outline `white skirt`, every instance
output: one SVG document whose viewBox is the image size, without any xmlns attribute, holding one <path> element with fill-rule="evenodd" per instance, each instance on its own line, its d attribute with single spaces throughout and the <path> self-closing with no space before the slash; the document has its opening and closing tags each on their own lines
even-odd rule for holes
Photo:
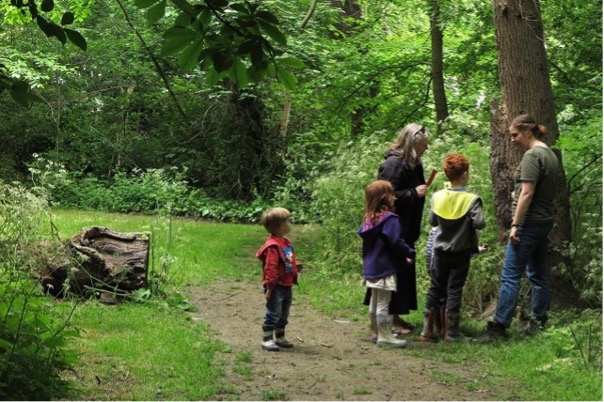
<svg viewBox="0 0 604 402">
<path fill-rule="evenodd" d="M 397 288 L 396 283 L 396 274 L 392 274 L 388 276 L 378 279 L 371 280 L 363 279 L 361 284 L 369 288 L 374 288 L 391 291 L 395 292 Z"/>
</svg>

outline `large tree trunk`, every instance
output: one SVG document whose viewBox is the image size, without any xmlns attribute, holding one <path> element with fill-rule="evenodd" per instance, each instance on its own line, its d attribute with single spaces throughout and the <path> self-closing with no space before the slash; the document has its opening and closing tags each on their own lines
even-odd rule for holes
<svg viewBox="0 0 604 402">
<path fill-rule="evenodd" d="M 444 83 L 443 40 L 443 33 L 441 28 L 440 13 L 440 5 L 439 0 L 428 0 L 431 7 L 430 28 L 431 26 L 431 53 L 432 75 L 433 93 L 438 127 L 440 128 L 443 122 L 447 119 L 449 115 Z"/>
<path fill-rule="evenodd" d="M 511 204 L 512 174 L 520 162 L 522 153 L 512 146 L 508 129 L 512 119 L 518 115 L 527 113 L 549 129 L 544 142 L 551 146 L 555 143 L 559 136 L 553 93 L 549 77 L 542 22 L 538 0 L 493 0 L 495 34 L 499 56 L 499 74 L 502 90 L 502 98 L 499 104 L 493 103 L 491 110 L 491 172 L 495 196 L 496 213 L 502 242 L 506 238 L 505 234 L 511 223 Z M 550 235 L 551 245 L 549 260 L 553 275 L 552 282 L 554 288 L 561 289 L 563 286 L 555 268 L 559 264 L 570 264 L 569 259 L 563 255 L 563 250 L 567 248 L 571 233 L 569 194 L 560 153 L 555 151 L 559 158 L 561 168 L 558 174 L 558 185 L 555 203 L 555 225 Z"/>
<path fill-rule="evenodd" d="M 53 243 L 47 242 L 38 244 L 32 252 L 40 273 L 40 279 L 45 291 L 56 296 L 63 295 L 68 292 L 87 296 L 93 294 L 98 294 L 102 300 L 110 300 L 138 289 L 146 287 L 147 281 L 149 250 L 149 233 L 119 233 L 107 228 L 94 226 L 82 229 L 64 243 Z"/>
</svg>

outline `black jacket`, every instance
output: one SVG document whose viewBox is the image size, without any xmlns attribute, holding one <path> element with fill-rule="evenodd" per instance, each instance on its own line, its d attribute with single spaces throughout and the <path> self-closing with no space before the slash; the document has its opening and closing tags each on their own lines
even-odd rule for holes
<svg viewBox="0 0 604 402">
<path fill-rule="evenodd" d="M 410 168 L 405 160 L 402 159 L 396 152 L 388 151 L 384 161 L 379 168 L 378 173 L 378 179 L 388 180 L 393 185 L 395 192 L 397 198 L 395 202 L 395 213 L 399 216 L 402 229 L 402 238 L 412 247 L 419 237 L 420 233 L 425 197 L 418 197 L 415 187 L 425 184 L 423 166 L 420 161 L 413 170 Z"/>
</svg>

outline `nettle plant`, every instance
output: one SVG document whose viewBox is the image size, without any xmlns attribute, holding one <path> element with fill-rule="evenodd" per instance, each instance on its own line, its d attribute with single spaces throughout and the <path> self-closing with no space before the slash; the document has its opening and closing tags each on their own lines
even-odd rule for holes
<svg viewBox="0 0 604 402">
<path fill-rule="evenodd" d="M 41 226 L 48 223 L 47 201 L 21 187 L 0 183 L 0 196 L 3 201 L 0 205 L 0 399 L 51 399 L 67 396 L 68 384 L 61 376 L 61 371 L 70 368 L 75 361 L 76 355 L 66 348 L 69 338 L 77 335 L 77 331 L 69 326 L 69 318 L 75 306 L 53 304 L 43 295 L 41 286 L 36 279 L 35 268 L 27 250 L 29 246 L 37 242 L 42 231 Z"/>
</svg>

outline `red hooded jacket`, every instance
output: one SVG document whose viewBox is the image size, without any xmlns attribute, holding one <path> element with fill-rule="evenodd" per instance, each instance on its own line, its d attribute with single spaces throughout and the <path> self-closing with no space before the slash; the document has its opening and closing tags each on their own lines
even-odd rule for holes
<svg viewBox="0 0 604 402">
<path fill-rule="evenodd" d="M 257 252 L 255 256 L 263 262 L 263 275 L 262 284 L 266 286 L 270 291 L 278 285 L 290 287 L 297 283 L 297 276 L 298 272 L 295 254 L 291 241 L 286 238 L 282 238 L 271 235 Z"/>
</svg>

